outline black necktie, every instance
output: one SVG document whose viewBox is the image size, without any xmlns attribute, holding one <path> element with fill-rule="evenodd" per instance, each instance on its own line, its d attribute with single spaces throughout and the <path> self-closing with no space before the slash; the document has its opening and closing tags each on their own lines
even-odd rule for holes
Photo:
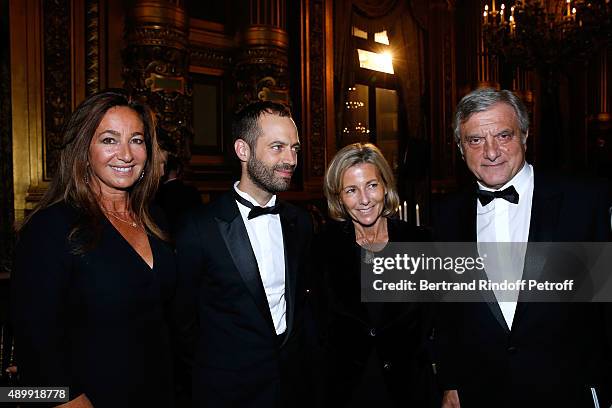
<svg viewBox="0 0 612 408">
<path fill-rule="evenodd" d="M 234 197 L 236 201 L 251 209 L 247 217 L 249 220 L 257 217 L 261 215 L 270 214 L 279 214 L 281 210 L 282 204 L 278 202 L 273 206 L 269 207 L 265 207 L 257 206 L 241 196 L 234 190 Z"/>
<path fill-rule="evenodd" d="M 514 186 L 510 186 L 503 190 L 499 191 L 491 191 L 479 189 L 478 188 L 477 195 L 483 207 L 490 203 L 493 199 L 497 198 L 501 198 L 511 203 L 518 204 L 519 200 L 519 195 Z"/>
</svg>

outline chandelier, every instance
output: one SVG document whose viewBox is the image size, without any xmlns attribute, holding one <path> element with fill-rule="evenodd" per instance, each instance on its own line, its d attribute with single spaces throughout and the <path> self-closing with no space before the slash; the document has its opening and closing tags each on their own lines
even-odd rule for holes
<svg viewBox="0 0 612 408">
<path fill-rule="evenodd" d="M 365 102 L 360 98 L 356 85 L 348 88 L 347 99 L 345 102 L 345 122 L 342 131 L 344 137 L 350 140 L 361 140 L 365 137 L 369 137 L 370 129 L 367 127 L 368 109 Z"/>
<path fill-rule="evenodd" d="M 491 54 L 502 58 L 505 62 L 527 69 L 544 69 L 548 71 L 562 70 L 571 62 L 585 57 L 610 43 L 612 39 L 612 0 L 522 0 L 503 2 L 494 0 L 485 5 L 482 15 L 483 40 L 486 47 Z"/>
</svg>

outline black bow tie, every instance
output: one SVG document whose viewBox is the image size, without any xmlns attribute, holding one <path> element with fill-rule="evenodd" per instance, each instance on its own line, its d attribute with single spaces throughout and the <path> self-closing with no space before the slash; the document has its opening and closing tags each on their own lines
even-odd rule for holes
<svg viewBox="0 0 612 408">
<path fill-rule="evenodd" d="M 269 207 L 265 207 L 257 206 L 241 196 L 234 190 L 234 197 L 236 201 L 251 209 L 247 217 L 249 220 L 265 214 L 279 214 L 281 210 L 282 205 L 279 201 L 273 206 Z"/>
<path fill-rule="evenodd" d="M 519 200 L 519 195 L 514 186 L 510 186 L 503 190 L 499 191 L 491 191 L 479 189 L 478 188 L 477 195 L 483 207 L 490 203 L 493 199 L 497 198 L 501 198 L 511 203 L 518 204 Z"/>
</svg>

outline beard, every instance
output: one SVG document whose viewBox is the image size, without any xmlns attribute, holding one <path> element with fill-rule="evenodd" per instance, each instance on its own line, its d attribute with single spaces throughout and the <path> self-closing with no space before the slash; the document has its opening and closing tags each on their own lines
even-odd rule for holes
<svg viewBox="0 0 612 408">
<path fill-rule="evenodd" d="M 290 186 L 291 178 L 286 178 L 275 175 L 275 170 L 290 171 L 294 170 L 296 167 L 288 164 L 277 164 L 273 166 L 268 166 L 263 162 L 259 160 L 253 155 L 247 162 L 247 173 L 252 182 L 261 189 L 270 193 L 274 194 L 288 190 Z"/>
</svg>

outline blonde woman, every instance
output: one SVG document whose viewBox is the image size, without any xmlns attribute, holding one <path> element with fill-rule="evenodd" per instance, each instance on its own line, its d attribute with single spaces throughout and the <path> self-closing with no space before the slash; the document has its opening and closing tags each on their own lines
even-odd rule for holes
<svg viewBox="0 0 612 408">
<path fill-rule="evenodd" d="M 327 369 L 325 405 L 331 407 L 428 407 L 429 386 L 424 348 L 424 335 L 429 326 L 424 308 L 420 305 L 409 303 L 361 303 L 360 262 L 361 250 L 376 252 L 389 242 L 428 241 L 430 236 L 425 231 L 414 228 L 394 217 L 399 201 L 392 172 L 387 162 L 378 148 L 372 144 L 355 143 L 342 148 L 331 161 L 325 177 L 325 192 L 330 217 L 335 221 L 329 225 L 322 238 L 324 258 L 324 327 Z"/>
</svg>

